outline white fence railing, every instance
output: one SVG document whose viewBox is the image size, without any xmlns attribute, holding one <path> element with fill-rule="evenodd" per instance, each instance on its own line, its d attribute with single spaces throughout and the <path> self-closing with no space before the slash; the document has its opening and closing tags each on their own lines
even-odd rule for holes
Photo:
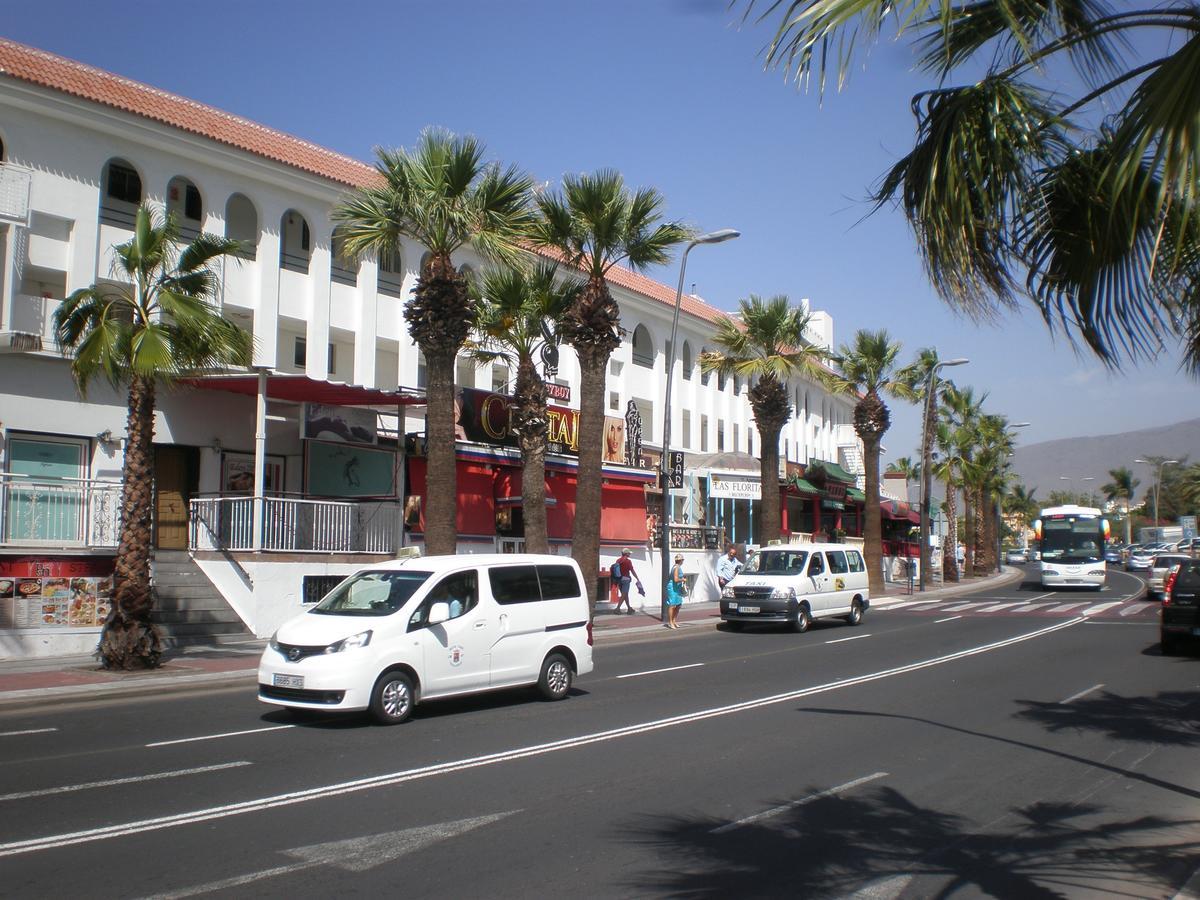
<svg viewBox="0 0 1200 900">
<path fill-rule="evenodd" d="M 261 549 L 269 551 L 391 553 L 400 547 L 401 509 L 399 502 L 382 500 L 321 500 L 285 497 L 263 497 L 258 500 L 262 513 Z M 246 496 L 194 498 L 190 504 L 190 549 L 243 551 L 254 549 L 255 498 Z"/>
<path fill-rule="evenodd" d="M 62 478 L 35 478 L 12 473 L 0 475 L 0 546 L 51 546 L 116 547 L 119 539 L 120 504 L 120 482 Z"/>
</svg>

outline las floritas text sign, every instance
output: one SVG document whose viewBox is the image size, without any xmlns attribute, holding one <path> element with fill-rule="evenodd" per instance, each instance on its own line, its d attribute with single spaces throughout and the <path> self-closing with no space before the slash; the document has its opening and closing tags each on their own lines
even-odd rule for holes
<svg viewBox="0 0 1200 900">
<path fill-rule="evenodd" d="M 709 497 L 713 498 L 747 500 L 761 500 L 761 486 L 759 481 L 719 475 L 710 475 Z"/>
</svg>

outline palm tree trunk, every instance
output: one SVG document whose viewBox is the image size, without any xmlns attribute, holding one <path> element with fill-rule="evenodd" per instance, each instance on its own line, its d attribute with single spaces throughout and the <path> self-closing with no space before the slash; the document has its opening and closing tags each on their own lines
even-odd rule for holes
<svg viewBox="0 0 1200 900">
<path fill-rule="evenodd" d="M 865 494 L 866 498 L 864 514 L 864 554 L 868 572 L 870 593 L 872 597 L 881 597 L 885 591 L 882 561 L 882 539 L 879 476 L 880 437 L 871 435 L 864 439 Z"/>
<path fill-rule="evenodd" d="M 457 473 L 456 469 L 454 371 L 456 355 L 452 351 L 427 351 L 427 408 L 426 421 L 427 463 L 424 549 L 426 555 L 454 555 L 457 551 Z"/>
<path fill-rule="evenodd" d="M 97 651 L 104 667 L 125 669 L 157 667 L 160 663 L 163 647 L 161 636 L 151 619 L 154 603 L 150 578 L 150 564 L 153 536 L 153 483 L 154 473 L 153 446 L 155 387 L 152 380 L 134 376 L 128 391 L 127 436 L 123 468 L 120 537 L 115 563 L 113 607 L 103 629 Z"/>
<path fill-rule="evenodd" d="M 1132 515 L 1131 511 L 1132 501 L 1132 494 L 1125 496 L 1126 501 L 1125 520 L 1125 545 L 1128 546 L 1132 543 L 1131 536 L 1131 529 Z"/>
<path fill-rule="evenodd" d="M 549 553 L 545 482 L 545 465 L 547 438 L 546 386 L 538 376 L 531 360 L 522 359 L 518 365 L 513 393 L 513 427 L 517 434 L 522 453 L 522 490 L 525 550 L 531 553 Z"/>
<path fill-rule="evenodd" d="M 974 574 L 976 527 L 974 496 L 974 489 L 968 485 L 964 490 L 964 511 L 965 551 L 964 568 L 968 577 Z"/>
<path fill-rule="evenodd" d="M 779 473 L 779 450 L 778 445 L 781 426 L 776 426 L 773 432 L 763 433 L 760 428 L 761 445 L 760 466 L 761 491 L 760 544 L 764 546 L 773 541 L 779 540 L 781 536 L 782 508 Z"/>
<path fill-rule="evenodd" d="M 580 395 L 579 458 L 577 476 L 575 522 L 572 540 L 572 555 L 581 569 L 587 588 L 590 610 L 595 608 L 600 545 L 605 378 L 610 351 L 606 348 L 575 345 L 581 372 Z"/>
<path fill-rule="evenodd" d="M 951 478 L 947 478 L 945 483 L 946 491 L 945 507 L 948 521 L 948 534 L 943 546 L 943 582 L 957 582 L 961 579 L 957 564 L 958 523 L 957 512 L 956 491 Z"/>
</svg>

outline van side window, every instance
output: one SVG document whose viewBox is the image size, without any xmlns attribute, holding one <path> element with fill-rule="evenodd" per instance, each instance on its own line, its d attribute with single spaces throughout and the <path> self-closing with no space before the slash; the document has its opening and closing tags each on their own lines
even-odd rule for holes
<svg viewBox="0 0 1200 900">
<path fill-rule="evenodd" d="M 822 554 L 818 552 L 814 552 L 810 558 L 807 575 L 811 577 L 822 574 L 825 570 Z"/>
<path fill-rule="evenodd" d="M 833 574 L 843 574 L 849 571 L 845 551 L 826 551 L 826 556 L 828 560 L 830 572 Z"/>
<path fill-rule="evenodd" d="M 851 550 L 846 552 L 850 572 L 861 572 L 865 571 L 865 565 L 862 556 L 858 551 Z"/>
<path fill-rule="evenodd" d="M 410 618 L 409 627 L 410 631 L 424 626 L 428 620 L 429 611 L 434 603 L 444 602 L 449 604 L 450 619 L 458 618 L 473 609 L 478 604 L 478 591 L 477 572 L 473 570 L 448 575 L 433 588 Z"/>
<path fill-rule="evenodd" d="M 541 597 L 547 600 L 581 597 L 581 589 L 574 569 L 568 565 L 537 565 L 536 569 L 541 588 Z"/>
<path fill-rule="evenodd" d="M 515 566 L 498 566 L 490 568 L 488 573 L 492 594 L 497 603 L 504 605 L 540 601 L 542 597 L 537 571 L 533 565 L 517 565 Z"/>
</svg>

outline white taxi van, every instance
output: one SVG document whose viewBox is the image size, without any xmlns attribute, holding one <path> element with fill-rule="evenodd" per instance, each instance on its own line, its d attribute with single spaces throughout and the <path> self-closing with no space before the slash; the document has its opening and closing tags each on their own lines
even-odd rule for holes
<svg viewBox="0 0 1200 900">
<path fill-rule="evenodd" d="M 369 709 L 378 722 L 395 725 L 405 720 L 419 701 L 534 684 L 548 700 L 567 697 L 575 676 L 592 671 L 592 636 L 585 587 L 578 565 L 568 557 L 526 554 L 498 554 L 411 558 L 372 565 L 346 578 L 313 608 L 281 625 L 264 651 L 258 668 L 259 700 L 295 709 L 342 711 Z"/>
<path fill-rule="evenodd" d="M 868 577 L 865 562 L 860 550 L 843 544 L 805 544 L 798 545 L 768 546 L 751 556 L 744 568 L 723 588 L 720 615 L 729 628 L 736 630 L 746 623 L 785 623 L 798 632 L 806 632 L 815 618 L 842 617 L 851 625 L 860 625 L 869 607 Z"/>
</svg>

